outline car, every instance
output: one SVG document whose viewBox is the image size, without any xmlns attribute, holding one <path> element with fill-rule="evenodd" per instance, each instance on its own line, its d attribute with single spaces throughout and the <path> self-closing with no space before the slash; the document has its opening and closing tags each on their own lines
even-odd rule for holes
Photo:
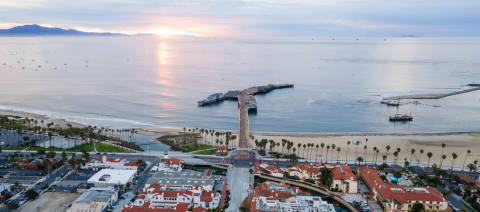
<svg viewBox="0 0 480 212">
<path fill-rule="evenodd" d="M 37 181 L 36 184 L 37 185 L 41 184 L 41 182 L 39 181 Z"/>
<path fill-rule="evenodd" d="M 4 146 L 5 144 L 5 142 L 1 142 L 0 145 Z"/>
<path fill-rule="evenodd" d="M 56 181 L 60 180 L 60 177 L 56 177 L 55 180 Z"/>
<path fill-rule="evenodd" d="M 200 158 L 198 156 L 194 155 L 193 158 Z"/>
<path fill-rule="evenodd" d="M 26 201 L 27 200 L 23 200 L 21 201 L 17 204 L 21 205 L 25 203 Z"/>
<path fill-rule="evenodd" d="M 43 190 L 37 190 L 37 192 L 39 195 L 42 191 Z"/>
</svg>

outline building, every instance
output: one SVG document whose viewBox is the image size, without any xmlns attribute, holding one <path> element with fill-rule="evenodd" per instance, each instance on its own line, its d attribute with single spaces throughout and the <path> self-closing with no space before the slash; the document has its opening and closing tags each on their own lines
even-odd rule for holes
<svg viewBox="0 0 480 212">
<path fill-rule="evenodd" d="M 178 172 L 182 171 L 184 163 L 184 160 L 179 159 L 175 158 L 170 158 L 166 157 L 168 158 L 164 158 L 161 163 L 160 162 L 158 166 L 160 171 L 174 171 Z"/>
<path fill-rule="evenodd" d="M 313 211 L 322 212 L 334 212 L 335 210 L 332 204 L 328 204 L 319 197 L 312 196 L 308 193 L 304 193 L 297 187 L 291 187 L 284 183 L 280 183 L 269 181 L 256 185 L 250 207 L 250 212 L 275 211 L 286 211 L 309 212 Z"/>
<path fill-rule="evenodd" d="M 191 186 L 198 185 L 203 187 L 203 190 L 208 190 L 206 191 L 214 190 L 215 183 L 215 179 L 209 178 L 205 178 L 204 173 L 194 172 L 169 172 L 161 171 L 154 174 L 149 178 L 147 180 L 145 186 L 147 187 L 153 184 L 157 184 L 173 186 Z"/>
<path fill-rule="evenodd" d="M 225 146 L 221 146 L 217 148 L 217 153 L 224 153 L 228 152 L 228 148 Z"/>
<path fill-rule="evenodd" d="M 87 186 L 94 187 L 106 187 L 110 188 L 111 187 L 116 188 L 118 189 L 125 188 L 127 184 L 128 183 L 132 184 L 133 181 L 136 176 L 136 170 L 126 170 L 106 169 L 102 169 L 94 175 L 89 179 L 87 181 Z"/>
<path fill-rule="evenodd" d="M 365 183 L 372 193 L 373 195 L 373 199 L 382 204 L 385 212 L 395 211 L 400 212 L 405 212 L 410 210 L 414 203 L 421 203 L 425 206 L 425 210 L 447 210 L 448 206 L 448 202 L 443 197 L 441 193 L 434 188 L 430 187 L 395 186 L 390 184 L 387 184 L 379 177 L 375 168 L 359 168 L 359 175 L 363 178 Z M 394 202 L 398 200 L 399 204 Z"/>
<path fill-rule="evenodd" d="M 126 170 L 138 170 L 138 166 L 136 161 L 131 161 L 126 163 L 125 162 L 123 169 Z"/>
<path fill-rule="evenodd" d="M 0 194 L 2 194 L 3 196 L 3 194 L 11 192 L 11 184 L 7 183 L 0 183 Z"/>
<path fill-rule="evenodd" d="M 282 178 L 284 177 L 285 172 L 279 169 L 274 166 L 271 166 L 265 163 L 264 164 L 256 165 L 254 167 L 255 173 L 261 173 L 275 177 Z"/>
<path fill-rule="evenodd" d="M 477 181 L 472 177 L 468 174 L 464 173 L 459 173 L 457 174 L 464 183 L 464 185 L 460 186 L 461 191 L 464 192 L 466 191 L 464 190 L 468 188 L 471 189 L 472 193 L 477 193 L 475 192 L 480 191 L 480 182 Z"/>
<path fill-rule="evenodd" d="M 176 207 L 180 204 L 188 204 L 189 206 L 200 207 L 208 209 L 212 209 L 218 207 L 220 202 L 220 195 L 215 191 L 206 191 L 200 186 L 183 187 L 175 186 L 169 186 L 157 184 L 154 184 L 142 189 L 132 205 L 133 207 L 144 208 L 171 208 Z"/>
<path fill-rule="evenodd" d="M 158 208 L 143 207 L 139 206 L 135 206 L 132 204 L 124 207 L 121 212 L 186 212 L 190 206 L 188 203 L 180 203 L 178 204 L 164 204 L 160 206 L 160 204 Z"/>
<path fill-rule="evenodd" d="M 6 171 L 0 171 L 0 178 L 5 179 L 10 177 L 10 172 Z"/>
<path fill-rule="evenodd" d="M 104 212 L 108 210 L 118 200 L 118 196 L 116 191 L 112 188 L 92 188 L 85 192 L 73 202 L 71 207 L 67 209 L 67 212 L 89 211 L 90 212 Z"/>
<path fill-rule="evenodd" d="M 89 162 L 82 164 L 81 168 L 84 169 L 92 169 L 96 170 L 105 169 L 117 169 L 121 170 L 125 169 L 125 165 L 127 161 L 125 157 L 117 158 L 107 158 L 107 154 L 102 154 L 101 157 L 95 158 L 90 158 Z"/>
<path fill-rule="evenodd" d="M 354 173 L 353 175 L 351 168 L 349 166 L 342 164 L 325 164 L 317 162 L 307 164 L 300 164 L 295 166 L 288 169 L 288 174 L 291 178 L 295 176 L 302 180 L 310 179 L 318 181 L 321 175 L 320 170 L 321 168 L 325 167 L 329 169 L 333 172 L 333 177 L 329 180 L 332 182 L 331 189 L 341 191 L 344 193 L 358 193 L 358 180 Z"/>
<path fill-rule="evenodd" d="M 356 176 L 352 172 L 350 167 L 346 165 L 336 165 L 333 169 L 333 173 L 331 181 L 332 183 L 330 188 L 333 190 L 340 191 L 344 193 L 357 193 L 358 191 L 357 187 L 358 185 L 358 180 Z"/>
<path fill-rule="evenodd" d="M 205 169 L 202 173 L 201 177 L 199 178 L 204 179 L 211 179 L 213 171 L 210 169 Z"/>
</svg>

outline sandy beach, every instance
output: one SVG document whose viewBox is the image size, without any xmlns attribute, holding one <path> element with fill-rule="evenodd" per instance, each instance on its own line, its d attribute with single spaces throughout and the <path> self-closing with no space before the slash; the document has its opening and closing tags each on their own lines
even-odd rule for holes
<svg viewBox="0 0 480 212">
<path fill-rule="evenodd" d="M 308 143 L 318 144 L 325 143 L 325 148 L 322 154 L 326 155 L 326 146 L 334 144 L 341 149 L 339 157 L 340 161 L 345 161 L 348 147 L 347 141 L 363 141 L 358 147 L 358 156 L 363 156 L 364 152 L 365 139 L 368 138 L 367 149 L 367 158 L 368 162 L 372 163 L 373 157 L 373 147 L 377 147 L 380 151 L 378 157 L 378 161 L 382 162 L 382 156 L 387 153 L 386 146 L 392 146 L 388 153 L 388 162 L 392 163 L 394 158 L 393 153 L 398 148 L 402 149 L 398 157 L 398 161 L 403 163 L 404 159 L 410 160 L 411 154 L 411 148 L 416 150 L 412 158 L 415 166 L 422 148 L 424 152 L 419 161 L 424 165 L 428 160 L 427 153 L 431 151 L 433 155 L 430 161 L 430 165 L 434 163 L 439 164 L 442 150 L 441 143 L 447 144 L 442 153 L 447 156 L 443 164 L 445 166 L 451 166 L 453 157 L 452 153 L 459 155 L 454 164 L 455 167 L 462 167 L 464 159 L 467 154 L 467 149 L 473 152 L 467 157 L 466 164 L 471 163 L 475 160 L 480 160 L 480 132 L 472 133 L 416 134 L 406 135 L 402 134 L 382 135 L 367 134 L 365 135 L 343 135 L 339 134 L 331 135 L 322 134 L 316 135 L 302 135 L 254 134 L 255 139 L 272 139 L 277 142 L 281 142 L 281 139 L 286 139 L 294 142 L 297 149 L 297 143 L 302 143 L 302 145 Z M 349 149 L 348 160 L 353 161 L 356 157 L 356 150 L 357 146 L 350 144 Z M 333 154 L 334 161 L 336 161 L 337 151 Z M 331 160 L 331 148 L 328 158 Z M 315 154 L 308 158 L 315 159 Z M 320 158 L 321 146 L 318 152 Z M 300 152 L 301 157 L 303 150 L 303 146 Z"/>
<path fill-rule="evenodd" d="M 419 161 L 424 165 L 428 160 L 427 153 L 432 151 L 433 155 L 429 164 L 435 163 L 439 164 L 442 150 L 441 146 L 442 142 L 446 144 L 446 148 L 443 149 L 443 153 L 448 158 L 443 162 L 444 166 L 451 166 L 452 160 L 452 153 L 456 153 L 458 157 L 454 163 L 455 167 L 462 167 L 464 159 L 467 154 L 467 149 L 473 152 L 467 157 L 466 164 L 471 163 L 475 160 L 480 160 L 480 132 L 466 132 L 462 133 L 434 133 L 412 134 L 289 134 L 267 133 L 252 133 L 257 140 L 266 139 L 281 142 L 282 138 L 294 142 L 297 149 L 297 143 L 305 144 L 309 143 L 330 145 L 334 144 L 341 149 L 339 160 L 344 162 L 347 155 L 348 146 L 346 141 L 363 141 L 358 147 L 358 154 L 356 154 L 356 145 L 350 144 L 347 160 L 351 162 L 358 156 L 363 156 L 364 151 L 365 139 L 369 139 L 368 143 L 367 158 L 368 162 L 372 164 L 373 158 L 373 147 L 377 147 L 380 151 L 377 161 L 382 162 L 382 156 L 386 154 L 386 146 L 392 146 L 388 153 L 388 162 L 392 163 L 394 158 L 393 153 L 398 148 L 402 149 L 397 160 L 403 163 L 404 159 L 410 160 L 411 154 L 411 148 L 416 150 L 412 158 L 415 165 L 420 155 L 420 149 L 425 150 Z M 45 120 L 45 123 L 54 122 L 56 127 L 66 128 L 67 122 L 76 127 L 83 127 L 87 125 L 63 119 L 52 119 L 46 116 L 42 115 L 18 111 L 6 110 L 0 110 L 0 115 L 12 115 L 32 118 L 40 120 Z M 183 129 L 175 128 L 170 128 L 151 126 L 153 127 L 143 127 L 137 128 L 139 134 L 148 136 L 170 134 L 178 134 L 183 132 Z M 309 158 L 314 160 L 316 147 L 310 153 Z M 318 160 L 320 160 L 321 154 L 321 148 L 318 149 Z M 333 160 L 336 161 L 337 151 L 333 156 Z M 303 157 L 303 146 L 299 155 Z M 322 154 L 326 156 L 326 146 Z M 331 149 L 329 155 L 329 160 L 331 160 Z M 232 133 L 238 134 L 238 132 L 232 131 Z"/>
</svg>

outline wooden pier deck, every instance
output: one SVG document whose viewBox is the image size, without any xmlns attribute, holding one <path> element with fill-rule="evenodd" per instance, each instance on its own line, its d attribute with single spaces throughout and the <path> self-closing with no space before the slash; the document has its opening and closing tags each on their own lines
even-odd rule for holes
<svg viewBox="0 0 480 212">
<path fill-rule="evenodd" d="M 396 96 L 385 98 L 384 97 L 383 101 L 393 100 L 408 99 L 437 99 L 444 98 L 450 96 L 461 94 L 474 91 L 480 90 L 480 86 L 480 85 L 474 84 L 470 84 L 470 86 L 479 86 L 479 87 L 472 88 L 470 89 L 466 89 L 459 91 L 447 93 L 427 94 L 404 95 L 400 96 Z"/>
<path fill-rule="evenodd" d="M 245 93 L 241 93 L 238 97 L 239 118 L 239 148 L 247 148 L 250 146 L 249 143 L 250 138 L 249 133 L 249 124 L 248 109 L 246 105 L 246 99 L 250 97 L 249 95 Z"/>
</svg>

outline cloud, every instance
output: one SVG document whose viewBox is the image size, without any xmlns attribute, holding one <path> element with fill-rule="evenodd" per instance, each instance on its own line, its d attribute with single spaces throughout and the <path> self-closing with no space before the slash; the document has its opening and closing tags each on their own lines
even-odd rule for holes
<svg viewBox="0 0 480 212">
<path fill-rule="evenodd" d="M 147 0 L 84 0 L 80 1 L 62 0 L 2 0 L 0 4 L 0 28 L 10 27 L 13 23 L 21 25 L 34 22 L 64 28 L 134 33 L 139 32 L 175 32 L 205 36 L 368 36 L 399 36 L 405 34 L 413 34 L 423 36 L 480 36 L 480 16 L 476 10 L 480 5 L 478 0 L 460 0 L 456 1 L 444 0 L 414 0 L 395 1 L 373 0 L 175 0 L 169 1 Z"/>
</svg>

